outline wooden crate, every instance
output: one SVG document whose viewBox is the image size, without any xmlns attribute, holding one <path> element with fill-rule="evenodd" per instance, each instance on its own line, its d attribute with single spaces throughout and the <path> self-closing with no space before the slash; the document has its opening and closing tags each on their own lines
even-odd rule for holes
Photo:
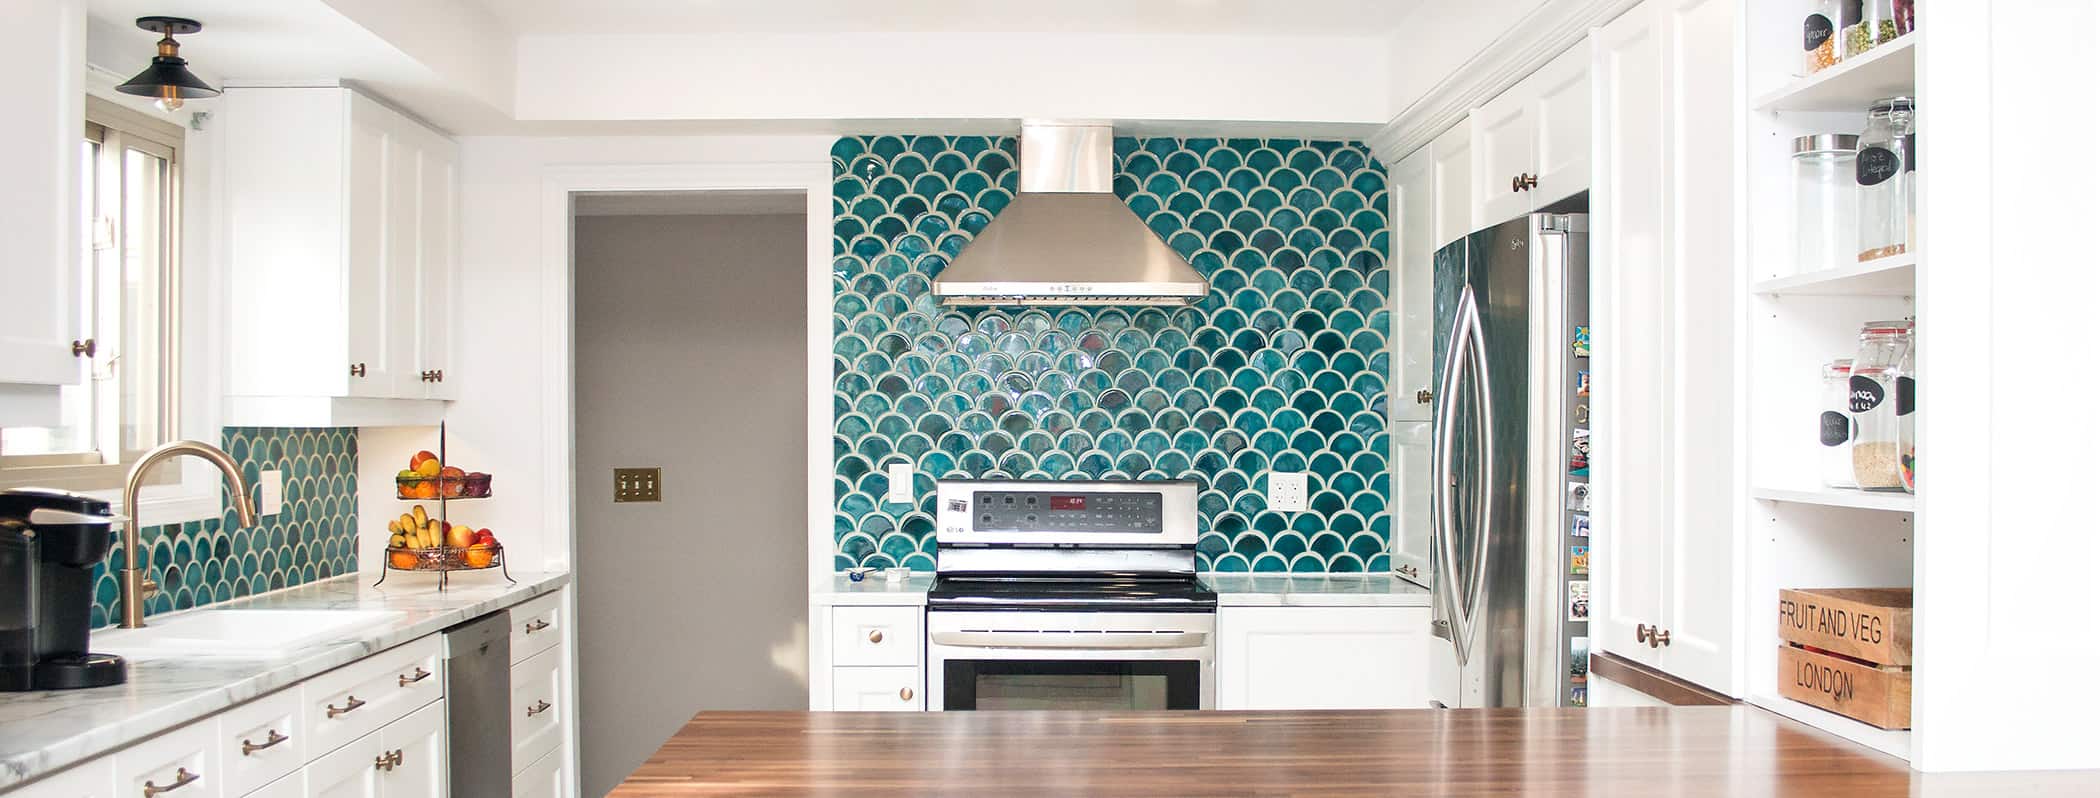
<svg viewBox="0 0 2100 798">
<path fill-rule="evenodd" d="M 1875 666 L 1812 651 L 1783 643 L 1778 650 L 1779 663 L 1778 690 L 1782 697 L 1815 706 L 1884 729 L 1910 729 L 1912 673 L 1907 669 Z"/>
<path fill-rule="evenodd" d="M 1781 640 L 1883 665 L 1910 667 L 1912 663 L 1912 590 L 1908 588 L 1841 588 L 1833 589 L 1781 589 L 1778 602 L 1778 627 Z"/>
</svg>

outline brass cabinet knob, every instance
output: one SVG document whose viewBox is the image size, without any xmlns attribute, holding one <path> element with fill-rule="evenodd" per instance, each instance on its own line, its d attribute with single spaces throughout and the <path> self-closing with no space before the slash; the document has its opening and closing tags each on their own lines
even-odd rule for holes
<svg viewBox="0 0 2100 798">
<path fill-rule="evenodd" d="M 1527 191 L 1536 187 L 1538 181 L 1536 176 L 1528 173 L 1524 173 L 1512 178 L 1511 187 L 1512 192 L 1521 191 Z"/>
<path fill-rule="evenodd" d="M 433 372 L 434 376 L 434 381 L 441 383 L 444 381 L 444 373 L 442 369 L 438 369 Z"/>
<path fill-rule="evenodd" d="M 1637 624 L 1636 633 L 1636 643 L 1647 643 L 1652 649 L 1670 645 L 1670 632 L 1662 629 L 1658 626 L 1651 626 L 1643 624 Z"/>
<path fill-rule="evenodd" d="M 74 340 L 71 345 L 71 351 L 74 356 L 79 357 L 86 357 L 93 358 L 96 352 L 96 344 L 93 338 Z"/>
<path fill-rule="evenodd" d="M 366 376 L 367 372 L 366 364 L 362 363 L 351 364 L 349 372 L 351 376 L 358 377 L 362 377 Z"/>
<path fill-rule="evenodd" d="M 1415 399 L 1418 404 L 1432 404 L 1434 397 L 1433 392 L 1426 389 L 1416 391 Z"/>
<path fill-rule="evenodd" d="M 869 643 L 878 644 L 882 642 L 884 637 L 880 630 L 874 630 L 869 633 L 868 637 Z"/>
<path fill-rule="evenodd" d="M 909 687 L 900 688 L 899 695 L 900 699 L 906 701 L 911 701 L 916 693 Z"/>
</svg>

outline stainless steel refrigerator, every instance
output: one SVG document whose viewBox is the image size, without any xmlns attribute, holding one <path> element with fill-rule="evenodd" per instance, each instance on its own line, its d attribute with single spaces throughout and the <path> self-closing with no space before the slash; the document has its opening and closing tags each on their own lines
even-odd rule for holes
<svg viewBox="0 0 2100 798">
<path fill-rule="evenodd" d="M 1587 698 L 1589 380 L 1587 215 L 1542 213 L 1521 217 L 1468 235 L 1437 251 L 1433 264 L 1434 406 L 1430 477 L 1434 559 L 1432 697 L 1447 707 L 1580 706 Z"/>
</svg>

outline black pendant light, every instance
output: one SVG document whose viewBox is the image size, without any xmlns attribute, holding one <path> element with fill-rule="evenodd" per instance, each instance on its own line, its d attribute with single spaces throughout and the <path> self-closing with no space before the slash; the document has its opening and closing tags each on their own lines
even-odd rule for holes
<svg viewBox="0 0 2100 798">
<path fill-rule="evenodd" d="M 117 88 L 120 93 L 156 98 L 156 105 L 170 111 L 180 107 L 185 99 L 216 97 L 222 93 L 191 73 L 186 65 L 186 61 L 177 54 L 179 46 L 174 35 L 195 33 L 201 30 L 202 24 L 192 19 L 161 16 L 147 16 L 136 19 L 136 25 L 143 30 L 163 34 L 157 45 L 157 54 L 147 68 Z"/>
</svg>

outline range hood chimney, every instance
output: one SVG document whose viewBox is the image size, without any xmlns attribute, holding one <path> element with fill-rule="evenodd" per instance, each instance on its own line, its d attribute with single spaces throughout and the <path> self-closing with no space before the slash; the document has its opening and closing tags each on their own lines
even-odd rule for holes
<svg viewBox="0 0 2100 798">
<path fill-rule="evenodd" d="M 934 282 L 932 292 L 950 306 L 1028 305 L 1185 305 L 1208 295 L 1208 283 L 1187 261 L 1160 239 L 1113 192 L 1113 131 L 1101 122 L 1026 121 L 1020 138 L 1019 193 Z"/>
</svg>

